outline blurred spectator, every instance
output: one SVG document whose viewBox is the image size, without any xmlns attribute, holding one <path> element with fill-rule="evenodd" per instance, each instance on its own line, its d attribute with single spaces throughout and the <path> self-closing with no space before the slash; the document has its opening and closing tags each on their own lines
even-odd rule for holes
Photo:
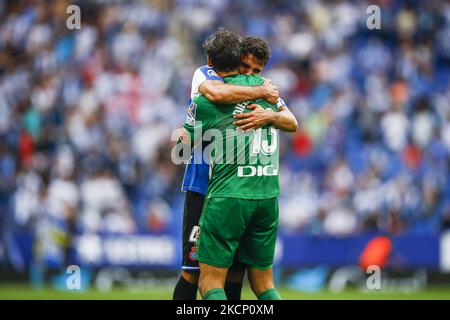
<svg viewBox="0 0 450 320">
<path fill-rule="evenodd" d="M 282 135 L 282 194 L 280 204 L 280 227 L 282 232 L 302 232 L 343 236 L 374 230 L 389 232 L 436 232 L 449 227 L 450 215 L 448 186 L 450 137 L 450 2 L 434 0 L 417 3 L 414 10 L 403 1 L 383 2 L 382 31 L 369 31 L 365 26 L 367 1 L 214 1 L 178 0 L 137 2 L 119 1 L 81 1 L 82 29 L 69 31 L 65 26 L 67 1 L 0 1 L 0 196 L 1 226 L 23 228 L 35 234 L 44 247 L 61 258 L 73 233 L 167 233 L 183 194 L 179 190 L 184 168 L 170 163 L 170 133 L 183 122 L 193 70 L 206 62 L 200 45 L 208 33 L 221 25 L 246 35 L 259 35 L 270 43 L 272 58 L 263 73 L 277 85 L 302 128 L 292 136 Z M 57 230 L 69 240 L 60 241 L 45 230 Z"/>
</svg>

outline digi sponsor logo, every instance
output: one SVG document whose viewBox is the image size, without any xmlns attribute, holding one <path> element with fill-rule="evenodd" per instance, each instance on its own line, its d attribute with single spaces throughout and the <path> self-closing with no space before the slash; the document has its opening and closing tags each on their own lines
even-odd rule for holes
<svg viewBox="0 0 450 320">
<path fill-rule="evenodd" d="M 263 176 L 276 176 L 278 173 L 278 169 L 276 168 L 272 165 L 267 165 L 265 166 L 239 166 L 237 176 L 240 177 L 244 177 Z"/>
</svg>

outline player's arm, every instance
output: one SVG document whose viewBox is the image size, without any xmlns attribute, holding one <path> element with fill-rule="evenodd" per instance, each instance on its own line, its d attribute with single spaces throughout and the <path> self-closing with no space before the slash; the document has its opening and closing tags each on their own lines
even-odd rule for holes
<svg viewBox="0 0 450 320">
<path fill-rule="evenodd" d="M 283 100 L 280 98 L 278 105 L 278 112 L 268 109 L 261 107 L 260 105 L 254 104 L 247 106 L 247 108 L 253 110 L 252 112 L 234 115 L 235 120 L 234 124 L 238 125 L 242 130 L 257 129 L 262 127 L 268 124 L 270 124 L 283 131 L 288 132 L 294 132 L 298 129 L 298 124 L 296 118 L 286 106 Z"/>
<path fill-rule="evenodd" d="M 275 127 L 283 131 L 288 132 L 294 132 L 296 131 L 298 127 L 298 123 L 295 117 L 290 110 L 286 107 L 279 107 L 277 112 L 272 111 L 274 114 L 273 118 L 271 122 Z"/>
<path fill-rule="evenodd" d="M 261 98 L 266 100 L 271 103 L 276 103 L 278 99 L 278 88 L 272 84 L 270 80 L 266 80 L 262 86 L 243 86 L 227 84 L 217 80 L 205 80 L 199 87 L 199 92 L 201 93 L 213 103 L 228 104 L 233 104 L 244 101 L 255 100 Z"/>
</svg>

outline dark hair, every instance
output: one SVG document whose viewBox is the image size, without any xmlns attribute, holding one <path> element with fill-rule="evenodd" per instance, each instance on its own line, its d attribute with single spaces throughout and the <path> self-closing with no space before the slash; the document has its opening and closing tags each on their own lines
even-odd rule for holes
<svg viewBox="0 0 450 320">
<path fill-rule="evenodd" d="M 205 41 L 203 45 L 203 48 L 205 52 L 210 59 L 212 64 L 216 71 L 223 72 L 236 70 L 241 65 L 242 47 L 242 37 L 234 32 L 222 28 L 209 36 Z"/>
<path fill-rule="evenodd" d="M 243 49 L 243 54 L 251 54 L 254 56 L 265 65 L 266 65 L 270 58 L 270 50 L 266 42 L 260 38 L 256 37 L 249 36 L 249 37 L 244 38 L 242 45 Z"/>
</svg>

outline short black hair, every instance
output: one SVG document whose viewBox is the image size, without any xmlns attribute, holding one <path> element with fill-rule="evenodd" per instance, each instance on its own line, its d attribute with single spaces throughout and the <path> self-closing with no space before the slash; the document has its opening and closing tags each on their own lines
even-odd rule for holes
<svg viewBox="0 0 450 320">
<path fill-rule="evenodd" d="M 266 65 L 270 58 L 270 51 L 269 47 L 265 41 L 263 39 L 256 37 L 249 36 L 244 38 L 242 46 L 243 48 L 243 55 L 250 54 L 254 56 L 265 65 Z"/>
<path fill-rule="evenodd" d="M 203 44 L 203 48 L 206 54 L 210 59 L 213 66 L 217 71 L 221 72 L 234 71 L 240 66 L 242 53 L 242 37 L 236 33 L 222 28 L 221 28 L 209 36 Z"/>
</svg>

